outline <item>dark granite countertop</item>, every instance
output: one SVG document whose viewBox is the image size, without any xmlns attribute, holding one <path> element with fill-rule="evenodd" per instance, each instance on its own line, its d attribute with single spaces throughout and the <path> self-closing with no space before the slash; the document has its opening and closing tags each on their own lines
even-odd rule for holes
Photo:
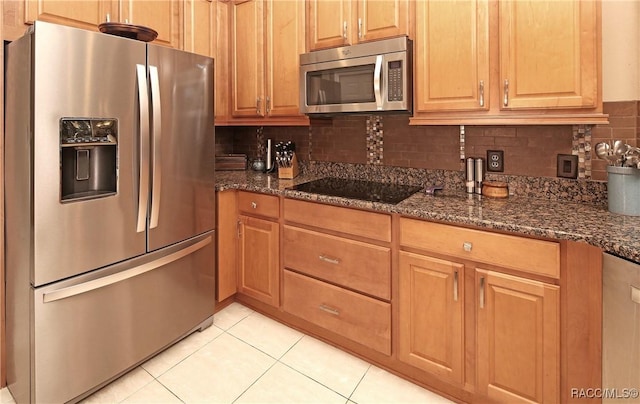
<svg viewBox="0 0 640 404">
<path fill-rule="evenodd" d="M 468 225 L 511 232 L 517 234 L 585 242 L 622 257 L 640 263 L 640 217 L 625 216 L 611 213 L 604 207 L 595 205 L 511 196 L 504 199 L 494 199 L 467 194 L 462 191 L 445 190 L 435 196 L 419 192 L 396 205 L 312 194 L 285 189 L 291 186 L 318 178 L 311 175 L 301 175 L 292 180 L 278 179 L 276 174 L 265 174 L 248 171 L 216 171 L 216 190 L 236 189 L 281 195 L 314 201 L 391 213 L 397 213 L 407 216 L 462 225 Z"/>
</svg>

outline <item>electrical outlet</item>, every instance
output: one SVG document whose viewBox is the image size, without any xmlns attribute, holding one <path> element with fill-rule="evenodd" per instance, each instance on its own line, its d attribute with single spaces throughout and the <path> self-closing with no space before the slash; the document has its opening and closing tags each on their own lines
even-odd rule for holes
<svg viewBox="0 0 640 404">
<path fill-rule="evenodd" d="M 487 172 L 504 172 L 504 152 L 501 150 L 487 150 Z"/>
</svg>

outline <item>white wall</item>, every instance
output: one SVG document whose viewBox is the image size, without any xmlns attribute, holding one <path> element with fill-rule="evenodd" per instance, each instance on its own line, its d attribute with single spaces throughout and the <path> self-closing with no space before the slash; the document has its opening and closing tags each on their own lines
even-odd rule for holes
<svg viewBox="0 0 640 404">
<path fill-rule="evenodd" d="M 602 0 L 602 59 L 603 81 L 603 102 L 640 100 L 640 0 Z"/>
</svg>

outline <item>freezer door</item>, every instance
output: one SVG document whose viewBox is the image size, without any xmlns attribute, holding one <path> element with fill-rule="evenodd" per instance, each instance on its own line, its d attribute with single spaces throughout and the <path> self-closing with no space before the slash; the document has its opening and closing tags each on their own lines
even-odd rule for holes
<svg viewBox="0 0 640 404">
<path fill-rule="evenodd" d="M 149 217 L 149 250 L 152 251 L 213 229 L 215 221 L 214 160 L 215 149 L 213 107 L 213 59 L 160 46 L 149 45 L 148 51 L 151 106 L 151 161 L 152 190 Z"/>
<path fill-rule="evenodd" d="M 146 44 L 105 34 L 40 22 L 36 22 L 33 56 L 33 127 L 31 155 L 11 157 L 32 161 L 33 173 L 32 186 L 34 254 L 32 284 L 38 286 L 121 261 L 145 253 L 144 219 L 141 232 L 137 227 L 139 174 L 138 163 L 138 146 L 139 114 L 136 65 L 146 66 Z M 86 119 L 106 118 L 117 123 L 117 143 L 115 153 L 108 156 L 116 161 L 115 174 L 116 194 L 88 200 L 64 201 L 61 192 L 63 150 L 61 146 L 61 118 Z M 95 175 L 93 161 L 87 160 L 88 152 L 78 163 L 85 162 L 82 175 L 75 173 L 78 179 Z M 29 141 L 30 137 L 23 133 L 14 133 L 17 142 Z M 97 160 L 107 154 L 92 154 Z"/>
<path fill-rule="evenodd" d="M 34 290 L 34 326 L 33 343 L 35 361 L 33 369 L 35 392 L 30 401 L 38 403 L 62 403 L 76 398 L 114 378 L 210 320 L 214 310 L 215 278 L 214 263 L 215 247 L 213 232 L 147 255 L 70 280 Z"/>
</svg>

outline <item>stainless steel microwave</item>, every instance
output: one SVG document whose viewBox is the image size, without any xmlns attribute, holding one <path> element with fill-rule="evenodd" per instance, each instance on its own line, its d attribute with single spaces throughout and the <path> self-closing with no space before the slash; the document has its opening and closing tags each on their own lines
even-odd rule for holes
<svg viewBox="0 0 640 404">
<path fill-rule="evenodd" d="M 351 113 L 412 112 L 412 41 L 406 37 L 398 37 L 389 39 L 343 47 L 317 51 L 300 55 L 300 109 L 302 113 L 309 114 L 332 115 L 342 113 Z"/>
</svg>

